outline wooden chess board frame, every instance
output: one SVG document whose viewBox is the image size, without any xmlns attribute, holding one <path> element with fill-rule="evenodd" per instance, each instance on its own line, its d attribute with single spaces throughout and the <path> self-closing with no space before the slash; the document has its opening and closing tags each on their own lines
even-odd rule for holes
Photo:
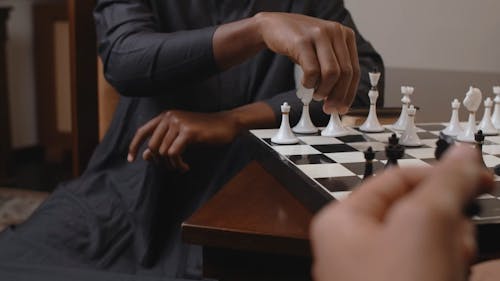
<svg viewBox="0 0 500 281">
<path fill-rule="evenodd" d="M 385 156 L 385 147 L 390 136 L 393 132 L 400 136 L 401 132 L 392 130 L 390 125 L 384 125 L 385 131 L 381 133 L 369 133 L 361 132 L 356 126 L 348 129 L 353 133 L 343 137 L 325 137 L 318 135 L 297 135 L 301 143 L 290 145 L 281 145 L 272 143 L 270 139 L 279 129 L 272 129 L 251 130 L 250 135 L 257 148 L 257 160 L 287 188 L 301 203 L 314 212 L 333 200 L 341 200 L 350 194 L 353 189 L 361 183 L 365 166 L 363 151 L 371 146 L 375 152 L 374 169 L 375 174 L 383 168 L 387 160 Z M 492 243 L 500 247 L 500 229 L 500 177 L 495 176 L 495 190 L 490 193 L 478 197 L 478 202 L 482 208 L 482 214 L 473 218 L 480 231 L 482 245 L 487 245 L 491 249 Z M 406 147 L 405 154 L 402 159 L 398 161 L 400 166 L 419 165 L 431 165 L 437 161 L 434 156 L 435 147 L 440 131 L 446 127 L 447 123 L 417 123 L 417 133 L 422 140 L 423 146 L 414 148 Z M 500 162 L 500 136 L 486 136 L 483 147 L 483 158 L 487 167 L 491 169 Z"/>
</svg>

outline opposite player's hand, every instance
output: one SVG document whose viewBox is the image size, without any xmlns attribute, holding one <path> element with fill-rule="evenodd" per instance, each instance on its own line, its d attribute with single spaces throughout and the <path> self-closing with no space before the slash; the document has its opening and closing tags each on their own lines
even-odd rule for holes
<svg viewBox="0 0 500 281">
<path fill-rule="evenodd" d="M 259 30 L 265 45 L 274 52 L 288 56 L 302 67 L 304 74 L 302 83 L 307 88 L 315 88 L 315 99 L 325 99 L 324 110 L 328 113 L 336 111 L 342 114 L 347 112 L 355 97 L 360 77 L 360 71 L 355 34 L 353 30 L 336 22 L 329 21 L 297 14 L 275 13 L 263 12 L 255 16 L 260 26 Z"/>
<path fill-rule="evenodd" d="M 130 144 L 129 149 L 128 162 L 134 161 L 141 145 L 149 137 L 148 148 L 144 150 L 142 155 L 145 160 L 151 160 L 155 156 L 164 156 L 167 160 L 167 166 L 175 170 L 185 172 L 189 170 L 189 165 L 182 159 L 182 154 L 188 145 L 197 144 L 223 144 L 231 142 L 239 132 L 237 124 L 228 116 L 226 112 L 210 113 L 198 113 L 174 110 L 164 112 L 147 123 L 137 130 Z"/>
<path fill-rule="evenodd" d="M 435 168 L 391 169 L 376 177 L 372 178 L 356 190 L 344 201 L 327 206 L 313 221 L 311 228 L 312 244 L 315 259 L 313 270 L 313 275 L 317 281 L 336 279 L 345 281 L 374 280 L 397 280 L 401 281 L 416 280 L 438 281 L 465 280 L 469 264 L 474 257 L 476 248 L 473 223 L 464 216 L 464 208 L 474 197 L 492 187 L 492 176 L 480 166 L 478 152 L 466 146 L 454 147 Z"/>
</svg>

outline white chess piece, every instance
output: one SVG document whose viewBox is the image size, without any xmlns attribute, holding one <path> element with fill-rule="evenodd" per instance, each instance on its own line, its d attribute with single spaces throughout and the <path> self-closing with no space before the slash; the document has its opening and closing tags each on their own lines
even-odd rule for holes
<svg viewBox="0 0 500 281">
<path fill-rule="evenodd" d="M 333 137 L 337 137 L 344 136 L 349 134 L 349 130 L 344 127 L 339 117 L 338 113 L 332 113 L 330 117 L 330 120 L 327 126 L 321 133 L 322 136 Z"/>
<path fill-rule="evenodd" d="M 499 134 L 498 133 L 498 131 L 493 124 L 491 120 L 491 109 L 493 105 L 493 102 L 489 96 L 484 102 L 484 106 L 485 108 L 483 117 L 477 129 L 482 130 L 482 131 L 485 136 L 490 136 Z"/>
<path fill-rule="evenodd" d="M 360 126 L 360 130 L 366 132 L 383 132 L 384 128 L 380 124 L 377 116 L 376 109 L 376 102 L 378 98 L 379 94 L 377 89 L 377 85 L 381 74 L 379 73 L 370 73 L 369 74 L 372 87 L 369 92 L 368 95 L 370 99 L 370 107 L 368 116 L 364 123 Z"/>
<path fill-rule="evenodd" d="M 469 116 L 468 123 L 462 134 L 458 134 L 457 140 L 465 142 L 475 143 L 475 134 L 477 130 L 476 127 L 476 120 L 475 115 L 481 103 L 482 99 L 482 94 L 480 90 L 471 86 L 463 102 L 464 106 L 466 107 L 469 112 Z"/>
<path fill-rule="evenodd" d="M 296 133 L 308 134 L 317 133 L 318 129 L 313 123 L 311 119 L 309 109 L 309 105 L 313 98 L 314 89 L 307 89 L 301 84 L 301 80 L 303 76 L 303 72 L 300 66 L 295 65 L 294 72 L 295 83 L 297 91 L 297 97 L 302 100 L 303 106 L 302 113 L 299 122 L 291 130 Z"/>
<path fill-rule="evenodd" d="M 412 95 L 414 91 L 413 87 L 406 86 L 402 86 L 401 89 L 401 93 L 403 96 L 402 100 L 401 98 L 402 105 L 401 114 L 397 121 L 392 125 L 393 130 L 401 131 L 405 130 L 408 115 L 407 111 L 408 107 L 411 102 L 410 96 Z"/>
<path fill-rule="evenodd" d="M 494 103 L 495 103 L 494 110 L 492 117 L 492 122 L 495 127 L 495 128 L 500 129 L 500 86 L 494 86 L 493 89 L 493 93 L 495 94 Z"/>
<path fill-rule="evenodd" d="M 452 136 L 458 136 L 458 135 L 463 133 L 463 129 L 460 123 L 459 118 L 459 113 L 460 103 L 458 99 L 454 99 L 451 104 L 452 108 L 452 113 L 450 121 L 448 126 L 442 131 L 445 135 Z"/>
<path fill-rule="evenodd" d="M 414 106 L 412 105 L 411 104 L 407 111 L 408 113 L 408 117 L 405 130 L 402 134 L 400 140 L 400 144 L 405 146 L 414 147 L 422 146 L 422 143 L 420 139 L 417 134 L 417 127 L 416 129 L 414 118 L 415 118 L 416 110 Z"/>
<path fill-rule="evenodd" d="M 283 144 L 294 144 L 299 142 L 298 138 L 295 136 L 290 127 L 289 118 L 290 107 L 286 101 L 281 107 L 282 115 L 282 121 L 278 132 L 275 136 L 271 138 L 272 143 Z"/>
</svg>

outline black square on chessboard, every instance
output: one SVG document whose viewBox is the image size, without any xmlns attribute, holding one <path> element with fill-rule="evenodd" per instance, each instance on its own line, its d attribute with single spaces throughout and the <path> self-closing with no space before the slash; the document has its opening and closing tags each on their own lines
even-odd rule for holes
<svg viewBox="0 0 500 281">
<path fill-rule="evenodd" d="M 387 160 L 387 159 L 385 151 L 377 151 L 375 157 L 375 159 L 380 160 Z M 401 159 L 414 159 L 416 158 L 405 153 Z"/>
<path fill-rule="evenodd" d="M 363 162 L 356 162 L 354 163 L 342 163 L 343 166 L 352 172 L 357 175 L 364 175 L 365 169 L 365 163 Z M 374 173 L 377 173 L 377 171 L 383 170 L 385 166 L 383 162 L 378 161 L 374 161 L 373 164 L 373 169 Z"/>
<path fill-rule="evenodd" d="M 312 147 L 323 153 L 327 153 L 344 152 L 350 152 L 357 151 L 356 149 L 346 144 L 330 144 L 326 145 L 312 145 Z"/>
<path fill-rule="evenodd" d="M 292 155 L 287 157 L 293 162 L 293 163 L 297 165 L 314 164 L 320 164 L 335 163 L 335 161 L 329 158 L 322 154 L 313 154 L 309 155 Z"/>
<path fill-rule="evenodd" d="M 496 199 L 480 199 L 476 200 L 479 204 L 481 208 L 481 213 L 480 211 L 479 217 L 483 218 L 494 217 L 500 217 L 500 200 Z"/>
<path fill-rule="evenodd" d="M 439 124 L 425 124 L 421 125 L 417 124 L 417 127 L 427 131 L 440 131 L 445 129 L 446 127 L 446 126 Z"/>
<path fill-rule="evenodd" d="M 417 132 L 418 137 L 421 139 L 438 139 L 438 135 L 437 137 L 436 135 L 429 132 Z"/>
<path fill-rule="evenodd" d="M 362 135 L 346 135 L 348 136 L 337 137 L 335 138 L 345 143 L 363 142 L 367 142 L 368 140 Z"/>
<path fill-rule="evenodd" d="M 303 145 L 307 144 L 302 141 L 300 139 L 299 142 L 295 144 L 277 144 L 272 142 L 271 139 L 272 138 L 262 138 L 263 141 L 272 146 L 279 146 L 296 145 Z"/>
<path fill-rule="evenodd" d="M 318 182 L 331 192 L 349 191 L 361 183 L 362 179 L 356 176 L 348 176 L 344 177 L 340 177 L 320 178 L 315 178 Z"/>
</svg>

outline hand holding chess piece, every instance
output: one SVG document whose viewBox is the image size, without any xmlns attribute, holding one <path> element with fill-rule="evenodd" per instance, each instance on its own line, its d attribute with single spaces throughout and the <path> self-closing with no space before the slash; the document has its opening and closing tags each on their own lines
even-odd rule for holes
<svg viewBox="0 0 500 281">
<path fill-rule="evenodd" d="M 469 112 L 469 116 L 468 123 L 462 134 L 458 135 L 457 140 L 464 142 L 475 143 L 474 135 L 476 132 L 476 120 L 475 115 L 481 103 L 482 99 L 482 94 L 480 90 L 471 86 L 466 94 L 466 96 L 463 102 L 464 106 L 466 107 Z"/>
</svg>

